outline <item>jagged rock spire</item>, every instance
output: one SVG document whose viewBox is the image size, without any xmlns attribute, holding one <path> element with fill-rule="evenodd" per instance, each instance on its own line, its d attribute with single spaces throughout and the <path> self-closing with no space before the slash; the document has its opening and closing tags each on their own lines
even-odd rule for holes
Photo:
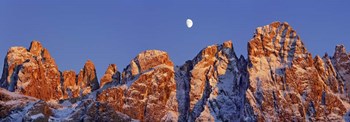
<svg viewBox="0 0 350 122">
<path fill-rule="evenodd" d="M 89 93 L 98 89 L 99 87 L 98 79 L 96 74 L 96 70 L 94 64 L 91 60 L 87 60 L 85 64 L 83 69 L 81 69 L 79 73 L 77 79 L 78 77 L 77 83 L 80 88 L 81 88 L 80 93 L 80 94 L 85 95 Z"/>
<path fill-rule="evenodd" d="M 107 84 L 112 84 L 116 85 L 120 83 L 121 77 L 121 75 L 117 68 L 118 67 L 114 64 L 110 64 L 105 72 L 104 76 L 101 78 L 100 83 L 100 88 L 104 88 L 102 87 Z"/>
<path fill-rule="evenodd" d="M 0 81 L 1 83 L 1 87 L 5 88 L 11 91 L 15 91 L 23 94 L 39 98 L 45 100 L 57 100 L 62 97 L 62 93 L 60 83 L 60 73 L 55 62 L 53 58 L 51 58 L 50 54 L 47 49 L 43 48 L 40 42 L 36 41 L 33 41 L 30 46 L 28 50 L 23 47 L 13 47 L 9 49 L 5 59 L 3 73 L 2 77 Z"/>
<path fill-rule="evenodd" d="M 143 121 L 267 121 L 342 121 L 344 117 L 348 117 L 350 97 L 349 91 L 350 87 L 350 59 L 343 45 L 338 45 L 333 56 L 326 54 L 322 57 L 318 56 L 312 57 L 296 32 L 287 22 L 274 22 L 268 25 L 257 28 L 253 38 L 248 43 L 248 60 L 243 56 L 237 57 L 234 51 L 232 41 L 227 41 L 222 44 L 212 45 L 205 48 L 194 58 L 183 65 L 175 67 L 166 52 L 158 50 L 147 50 L 137 55 L 123 71 L 122 80 L 115 64 L 110 64 L 101 80 L 100 87 L 97 80 L 95 67 L 92 61 L 88 60 L 78 74 L 73 71 L 67 71 L 59 72 L 54 60 L 46 48 L 36 41 L 32 42 L 29 49 L 22 47 L 13 47 L 9 49 L 5 59 L 4 71 L 0 83 L 1 87 L 26 95 L 33 96 L 47 101 L 52 100 L 65 100 L 65 105 L 52 105 L 42 101 L 35 103 L 33 107 L 27 107 L 23 105 L 31 105 L 32 100 L 25 98 L 18 102 L 12 102 L 23 96 L 10 93 L 0 88 L 0 97 L 5 96 L 0 101 L 5 106 L 0 111 L 0 117 L 11 110 L 11 117 L 6 117 L 6 120 L 13 120 L 12 115 L 16 115 L 20 112 L 28 111 L 27 108 L 34 108 L 35 112 L 43 113 L 44 120 L 61 121 L 67 120 L 78 121 L 82 120 L 124 121 L 131 121 L 131 118 Z M 68 110 L 75 110 L 62 116 L 56 114 Z M 73 102 L 78 100 L 80 104 L 66 105 L 67 101 Z M 31 113 L 24 116 L 27 117 L 32 115 Z M 11 108 L 16 105 L 16 109 Z"/>
</svg>

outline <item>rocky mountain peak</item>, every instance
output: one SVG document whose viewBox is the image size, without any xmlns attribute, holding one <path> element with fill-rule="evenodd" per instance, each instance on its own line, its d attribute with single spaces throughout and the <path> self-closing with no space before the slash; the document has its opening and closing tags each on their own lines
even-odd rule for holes
<svg viewBox="0 0 350 122">
<path fill-rule="evenodd" d="M 313 58 L 294 29 L 287 22 L 274 22 L 268 25 L 257 28 L 252 39 L 248 43 L 248 60 L 243 56 L 237 57 L 232 41 L 226 41 L 221 44 L 217 44 L 205 47 L 191 60 L 186 61 L 183 65 L 174 67 L 173 63 L 166 52 L 158 50 L 147 50 L 138 54 L 123 71 L 122 77 L 115 64 L 109 64 L 99 84 L 96 74 L 95 64 L 88 59 L 78 74 L 71 70 L 60 72 L 54 60 L 47 49 L 37 41 L 32 42 L 29 49 L 22 47 L 14 47 L 10 48 L 5 58 L 4 71 L 0 80 L 0 92 L 0 121 L 33 121 L 37 120 L 52 121 L 131 121 L 135 119 L 142 121 L 337 121 L 350 120 L 350 58 L 343 45 L 336 46 L 334 56 L 330 56 L 326 53 L 323 57 L 317 55 Z M 46 101 L 57 101 L 57 103 Z"/>
<path fill-rule="evenodd" d="M 347 53 L 346 50 L 345 46 L 341 44 L 342 45 L 338 45 L 335 47 L 335 51 L 334 56 L 341 54 L 345 54 L 344 53 L 346 54 Z"/>
<path fill-rule="evenodd" d="M 119 84 L 121 79 L 120 76 L 120 72 L 118 70 L 116 65 L 114 64 L 110 64 L 105 72 L 104 76 L 101 78 L 100 83 L 100 88 L 103 88 L 104 85 L 111 83 L 115 85 Z"/>
<path fill-rule="evenodd" d="M 84 70 L 92 71 L 96 69 L 95 68 L 94 64 L 91 60 L 87 60 L 84 65 L 83 71 Z"/>
<path fill-rule="evenodd" d="M 323 59 L 318 55 L 316 55 L 314 59 L 314 62 L 318 64 L 322 64 L 323 63 Z"/>
<path fill-rule="evenodd" d="M 173 63 L 170 59 L 167 53 L 163 51 L 157 50 L 147 50 L 143 52 L 142 52 L 139 54 L 134 58 L 123 72 L 122 77 L 123 75 L 123 82 L 125 83 L 126 80 L 128 80 L 132 79 L 137 75 L 141 74 L 146 71 L 156 67 L 159 66 L 164 67 L 168 67 L 173 70 Z"/>
<path fill-rule="evenodd" d="M 148 50 L 143 52 L 142 52 L 135 57 L 123 72 L 123 82 L 116 86 L 107 89 L 102 92 L 98 96 L 97 100 L 101 102 L 110 105 L 115 110 L 121 111 L 131 117 L 138 119 L 142 121 L 176 121 L 178 117 L 178 111 L 176 97 L 176 83 L 175 78 L 174 67 L 167 53 L 163 51 L 155 50 Z M 110 75 L 106 75 L 111 72 L 107 70 L 105 76 L 110 78 Z M 111 69 L 115 67 L 110 65 Z"/>
<path fill-rule="evenodd" d="M 244 93 L 240 94 L 234 94 L 236 93 L 240 93 L 246 89 L 247 84 L 242 81 L 246 79 L 246 61 L 242 55 L 239 60 L 234 51 L 232 41 L 227 41 L 223 43 L 215 45 L 208 46 L 200 51 L 196 57 L 192 60 L 188 61 L 177 69 L 176 74 L 177 87 L 178 91 L 179 111 L 180 112 L 179 121 L 231 121 L 234 117 L 238 120 L 243 120 L 244 116 L 241 119 L 237 116 L 243 115 L 244 111 L 229 111 L 228 108 L 235 108 L 240 110 L 244 110 L 244 99 L 241 99 L 240 95 L 244 95 Z M 228 104 L 222 104 L 222 101 L 226 101 Z"/>
<path fill-rule="evenodd" d="M 299 57 L 301 56 L 305 56 L 306 53 L 307 55 L 307 51 L 303 43 L 300 39 L 296 32 L 288 23 L 284 22 L 285 23 L 278 22 L 274 22 L 270 24 L 262 27 L 257 28 L 253 38 L 248 44 L 248 55 L 251 57 L 260 57 L 274 55 L 274 56 L 279 58 L 283 62 L 288 62 L 288 58 L 292 58 L 295 56 Z"/>
<path fill-rule="evenodd" d="M 64 71 L 61 75 L 61 80 L 63 95 L 63 99 L 73 98 L 80 97 L 87 95 L 92 92 L 100 88 L 99 85 L 94 64 L 91 60 L 87 60 L 84 66 L 79 72 L 78 74 L 74 73 L 76 72 L 72 70 Z"/>
<path fill-rule="evenodd" d="M 333 58 L 336 60 L 337 60 L 338 63 L 345 62 L 349 60 L 349 57 L 346 51 L 346 49 L 344 45 L 337 45 L 335 48 L 335 50 Z"/>
<path fill-rule="evenodd" d="M 117 67 L 116 64 L 110 64 L 105 72 L 105 74 L 112 74 L 117 71 Z"/>
<path fill-rule="evenodd" d="M 43 47 L 41 43 L 38 41 L 32 41 L 29 48 L 29 52 L 36 56 L 42 55 L 41 54 L 43 50 Z"/>
<path fill-rule="evenodd" d="M 157 50 L 147 50 L 139 54 L 138 55 L 133 61 L 139 66 L 139 72 L 144 72 L 144 71 L 154 67 L 162 64 L 170 66 L 173 66 L 173 63 L 171 62 L 169 57 L 167 53 L 163 51 Z"/>
<path fill-rule="evenodd" d="M 40 42 L 33 41 L 30 46 L 28 50 L 23 47 L 14 47 L 10 48 L 5 58 L 3 74 L 1 80 L 2 87 L 7 89 L 11 91 L 15 91 L 23 94 L 39 98 L 45 100 L 56 100 L 62 98 L 62 93 L 60 83 L 60 73 L 54 60 L 49 54 L 48 50 L 44 49 Z"/>
<path fill-rule="evenodd" d="M 83 69 L 81 69 L 78 75 L 78 79 L 77 82 L 81 89 L 80 94 L 85 95 L 89 93 L 98 89 L 99 87 L 98 79 L 96 73 L 95 65 L 94 64 L 91 60 L 87 60 L 85 64 Z"/>
<path fill-rule="evenodd" d="M 341 85 L 345 88 L 341 90 L 344 91 L 345 99 L 345 100 L 350 101 L 350 64 L 350 57 L 347 55 L 345 46 L 343 45 L 337 45 L 335 48 L 335 52 L 333 57 L 331 59 L 333 65 L 335 70 L 337 73 L 337 79 L 341 84 Z M 343 96 L 342 98 L 344 98 Z"/>
<path fill-rule="evenodd" d="M 253 39 L 248 44 L 248 50 L 249 66 L 248 68 L 250 85 L 247 91 L 247 98 L 257 116 L 257 120 L 265 120 L 268 118 L 272 118 L 277 121 L 284 121 L 289 119 L 293 116 L 293 120 L 301 121 L 307 119 L 310 121 L 317 120 L 328 120 L 324 118 L 324 116 L 331 117 L 334 119 L 340 119 L 342 116 L 334 116 L 330 113 L 337 111 L 321 111 L 325 108 L 327 109 L 336 108 L 345 112 L 345 108 L 343 104 L 333 104 L 342 102 L 330 89 L 337 91 L 336 89 L 341 88 L 341 84 L 334 78 L 335 72 L 331 70 L 332 65 L 330 63 L 318 56 L 316 56 L 313 60 L 311 55 L 306 49 L 299 37 L 289 24 L 277 22 L 274 22 L 269 25 L 258 27 Z M 334 100 L 332 104 L 321 100 L 324 99 L 329 99 Z M 299 110 L 291 110 L 294 108 L 298 108 L 299 105 Z M 306 116 L 312 116 L 311 118 L 307 118 Z M 292 106 L 290 108 L 285 106 Z M 312 110 L 318 111 L 317 113 Z"/>
<path fill-rule="evenodd" d="M 346 50 L 345 46 L 343 45 L 337 45 L 335 48 L 335 52 L 333 57 L 332 58 L 334 65 L 335 63 L 335 68 L 337 68 L 339 70 L 343 71 L 347 70 L 348 67 L 350 67 L 350 58 L 347 53 Z"/>
<path fill-rule="evenodd" d="M 256 80 L 255 74 L 260 74 L 260 71 L 265 74 L 264 77 L 258 77 L 262 80 L 271 79 L 271 75 L 276 74 L 283 74 L 283 70 L 284 68 L 292 66 L 292 64 L 297 64 L 302 62 L 294 62 L 298 60 L 302 60 L 305 58 L 309 58 L 308 62 L 312 60 L 312 56 L 308 53 L 303 43 L 300 39 L 295 30 L 287 23 L 274 22 L 262 27 L 258 27 L 252 39 L 248 43 L 248 56 L 250 68 L 248 69 L 252 72 L 251 77 Z M 272 74 L 267 70 L 273 69 Z"/>
</svg>

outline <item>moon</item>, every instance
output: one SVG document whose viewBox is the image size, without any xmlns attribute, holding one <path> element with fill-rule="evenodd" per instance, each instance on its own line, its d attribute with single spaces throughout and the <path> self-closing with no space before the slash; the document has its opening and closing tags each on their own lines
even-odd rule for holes
<svg viewBox="0 0 350 122">
<path fill-rule="evenodd" d="M 186 22 L 187 27 L 190 28 L 193 26 L 193 21 L 191 19 L 187 19 Z"/>
</svg>

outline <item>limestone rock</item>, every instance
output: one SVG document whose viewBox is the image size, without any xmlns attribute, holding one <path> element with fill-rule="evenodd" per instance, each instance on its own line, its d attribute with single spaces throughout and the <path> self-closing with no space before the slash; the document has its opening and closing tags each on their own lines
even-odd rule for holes
<svg viewBox="0 0 350 122">
<path fill-rule="evenodd" d="M 168 54 L 162 51 L 156 50 L 148 50 L 141 53 L 131 61 L 131 62 L 123 72 L 123 83 L 118 86 L 106 89 L 99 94 L 97 100 L 102 103 L 105 103 L 111 106 L 115 110 L 119 111 L 133 118 L 143 121 L 177 121 L 178 115 L 178 104 L 176 100 L 176 85 L 174 69 L 173 64 L 170 60 Z"/>
<path fill-rule="evenodd" d="M 338 75 L 337 71 L 334 67 L 331 60 L 328 56 L 327 54 L 322 58 L 318 56 L 317 55 L 314 59 L 314 63 L 315 67 L 317 70 L 321 78 L 326 84 L 333 92 L 334 93 L 343 94 L 344 92 L 344 84 L 343 82 Z"/>
<path fill-rule="evenodd" d="M 81 69 L 78 75 L 78 81 L 77 83 L 80 88 L 80 92 L 81 96 L 87 95 L 88 94 L 100 88 L 97 78 L 96 71 L 94 63 L 90 60 L 87 60 L 85 64 L 83 69 Z"/>
<path fill-rule="evenodd" d="M 80 96 L 79 92 L 81 88 L 79 87 L 77 83 L 77 79 L 75 71 L 64 71 L 62 74 L 63 94 L 63 99 L 79 97 Z"/>
<path fill-rule="evenodd" d="M 336 70 L 338 74 L 338 79 L 344 82 L 344 86 L 346 91 L 345 92 L 347 97 L 350 98 L 350 56 L 346 53 L 346 49 L 344 45 L 337 45 L 335 49 L 335 51 L 334 55 L 331 60 L 332 60 L 333 65 Z"/>
<path fill-rule="evenodd" d="M 133 80 L 135 77 L 143 72 L 161 64 L 165 65 L 163 66 L 168 66 L 173 67 L 173 63 L 170 60 L 166 52 L 165 52 L 158 50 L 147 50 L 139 54 L 133 59 L 123 72 L 122 75 L 122 82 L 125 83 L 129 80 Z"/>
<path fill-rule="evenodd" d="M 336 46 L 334 56 L 321 56 L 312 57 L 296 32 L 288 23 L 274 22 L 268 25 L 257 28 L 253 37 L 248 43 L 248 58 L 239 57 L 235 54 L 234 47 L 230 40 L 220 44 L 208 46 L 200 51 L 196 57 L 191 60 L 186 61 L 183 65 L 175 67 L 166 52 L 158 50 L 147 50 L 137 55 L 120 74 L 115 64 L 110 64 L 101 79 L 99 85 L 94 64 L 89 59 L 77 75 L 74 71 L 66 71 L 60 72 L 49 52 L 38 41 L 33 41 L 29 49 L 22 47 L 14 47 L 10 48 L 5 58 L 3 73 L 0 82 L 0 121 L 136 121 L 247 121 L 350 121 L 350 57 L 343 45 Z"/>
<path fill-rule="evenodd" d="M 120 73 L 117 69 L 116 65 L 114 64 L 110 64 L 105 72 L 104 76 L 101 78 L 100 83 L 100 88 L 103 88 L 103 86 L 108 84 L 112 84 L 116 85 L 120 83 L 121 78 L 121 74 Z"/>
<path fill-rule="evenodd" d="M 73 109 L 76 109 L 65 118 L 56 118 L 51 121 L 102 121 L 121 122 L 129 122 L 133 121 L 133 119 L 126 115 L 112 109 L 106 103 L 102 103 L 89 99 L 85 100 L 83 100 Z"/>
<path fill-rule="evenodd" d="M 311 54 L 307 51 L 303 43 L 300 38 L 292 28 L 286 23 L 274 22 L 269 25 L 257 28 L 253 38 L 248 44 L 248 56 L 249 62 L 248 66 L 249 80 L 249 86 L 246 97 L 249 101 L 249 104 L 254 108 L 254 113 L 257 117 L 258 121 L 270 120 L 281 121 L 286 121 L 290 120 L 301 121 L 307 120 L 312 121 L 332 121 L 341 120 L 346 110 L 345 106 L 339 97 L 337 97 L 325 83 L 320 76 L 319 72 L 326 72 L 321 68 L 315 68 Z M 316 65 L 323 65 L 320 58 L 316 57 Z"/>
<path fill-rule="evenodd" d="M 35 98 L 22 95 L 16 93 L 10 92 L 4 89 L 0 88 L 0 121 L 48 121 L 50 116 L 52 115 L 52 112 L 48 104 L 44 101 L 39 100 Z"/>
<path fill-rule="evenodd" d="M 178 94 L 178 100 L 181 105 L 179 108 L 181 113 L 180 117 L 181 121 L 230 121 L 234 120 L 247 121 L 252 121 L 254 120 L 253 116 L 244 116 L 244 110 L 249 111 L 249 107 L 244 107 L 245 103 L 244 92 L 247 88 L 246 77 L 247 79 L 246 68 L 246 61 L 243 56 L 238 59 L 234 51 L 233 46 L 231 41 L 227 41 L 222 44 L 209 46 L 203 49 L 193 60 L 189 61 L 178 69 L 176 75 Z"/>
<path fill-rule="evenodd" d="M 1 87 L 8 89 L 10 91 L 15 91 L 22 94 L 35 97 L 40 99 L 47 100 L 57 100 L 61 98 L 62 94 L 60 82 L 60 73 L 54 60 L 50 55 L 47 49 L 43 48 L 40 42 L 34 41 L 31 43 L 30 50 L 23 47 L 14 47 L 10 48 L 6 56 L 4 68 L 1 80 L 0 81 Z"/>
</svg>

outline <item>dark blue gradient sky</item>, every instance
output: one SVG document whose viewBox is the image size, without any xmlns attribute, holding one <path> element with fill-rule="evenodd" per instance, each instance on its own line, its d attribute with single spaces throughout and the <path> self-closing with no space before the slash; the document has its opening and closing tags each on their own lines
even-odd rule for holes
<svg viewBox="0 0 350 122">
<path fill-rule="evenodd" d="M 310 0 L 306 1 L 297 1 L 283 2 L 279 0 L 267 1 L 230 1 L 226 0 L 214 1 L 193 0 L 179 1 L 167 1 L 163 0 L 149 1 L 138 1 L 134 0 L 97 2 L 72 0 L 32 0 L 28 1 L 2 0 L 0 4 L 0 58 L 3 60 L 10 46 L 24 46 L 28 48 L 31 40 L 39 40 L 48 49 L 58 65 L 60 70 L 67 70 L 71 69 L 78 71 L 82 68 L 86 60 L 90 59 L 95 63 L 99 78 L 110 63 L 116 63 L 120 71 L 140 52 L 149 49 L 159 49 L 168 52 L 173 62 L 177 65 L 181 65 L 187 60 L 194 58 L 199 51 L 206 46 L 223 42 L 232 39 L 237 55 L 243 54 L 247 58 L 247 43 L 252 37 L 256 27 L 265 25 L 275 21 L 287 21 L 297 32 L 306 45 L 307 49 L 315 55 L 322 55 L 326 52 L 333 54 L 336 44 L 343 44 L 350 49 L 350 2 L 344 0 L 324 2 Z M 188 17 L 194 21 L 194 26 L 189 30 L 184 23 Z M 1 60 L 1 70 L 3 64 Z"/>
</svg>

